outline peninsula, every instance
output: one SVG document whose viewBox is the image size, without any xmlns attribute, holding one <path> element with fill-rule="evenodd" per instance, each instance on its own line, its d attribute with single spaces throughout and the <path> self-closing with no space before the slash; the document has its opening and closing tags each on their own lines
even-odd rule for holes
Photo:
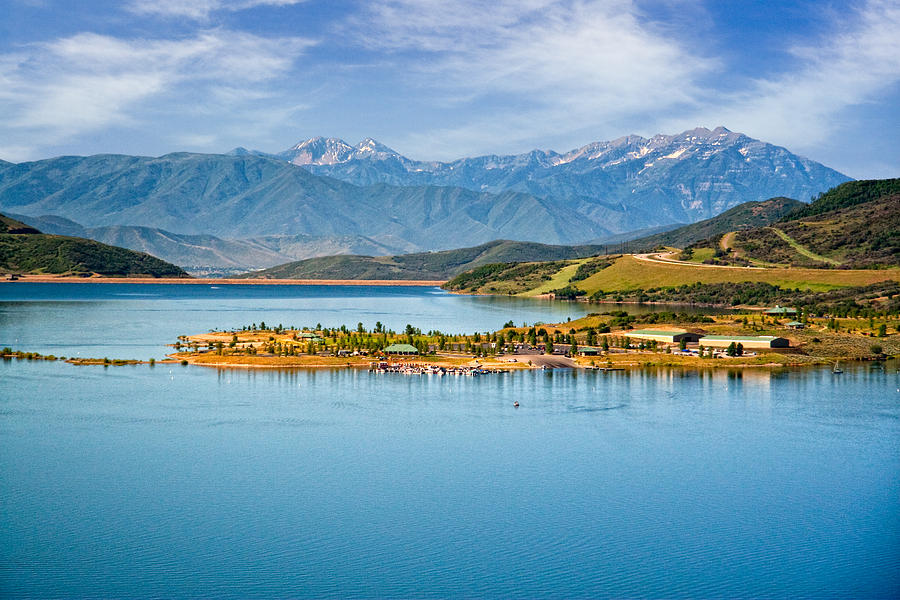
<svg viewBox="0 0 900 600">
<path fill-rule="evenodd" d="M 820 316 L 784 306 L 726 315 L 708 315 L 662 312 L 631 316 L 622 310 L 596 313 L 564 323 L 515 326 L 510 320 L 500 331 L 466 334 L 449 334 L 438 331 L 423 331 L 409 324 L 401 333 L 387 329 L 379 322 L 371 330 L 360 324 L 335 328 L 320 325 L 300 327 L 255 323 L 236 329 L 181 336 L 173 345 L 171 359 L 204 366 L 262 368 L 347 367 L 393 370 L 404 364 L 411 370 L 478 368 L 484 370 L 542 368 L 585 368 L 606 369 L 661 366 L 697 368 L 726 367 L 777 367 L 830 364 L 840 361 L 883 359 L 900 354 L 900 318 L 895 314 L 830 316 Z"/>
</svg>

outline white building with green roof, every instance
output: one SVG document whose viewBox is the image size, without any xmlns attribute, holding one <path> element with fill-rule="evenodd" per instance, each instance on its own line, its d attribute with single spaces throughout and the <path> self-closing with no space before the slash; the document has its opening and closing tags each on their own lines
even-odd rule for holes
<svg viewBox="0 0 900 600">
<path fill-rule="evenodd" d="M 417 355 L 419 352 L 417 348 L 409 344 L 392 344 L 383 349 L 384 353 L 388 354 L 405 355 Z"/>
<path fill-rule="evenodd" d="M 773 336 L 725 336 L 711 335 L 702 337 L 700 342 L 703 346 L 717 348 L 728 348 L 732 343 L 740 344 L 746 349 L 790 348 L 790 341 L 784 338 Z"/>
<path fill-rule="evenodd" d="M 702 337 L 700 334 L 689 332 L 685 330 L 661 330 L 642 329 L 623 332 L 624 335 L 632 339 L 654 341 L 671 344 L 678 344 L 683 340 L 689 343 L 696 342 Z"/>
</svg>

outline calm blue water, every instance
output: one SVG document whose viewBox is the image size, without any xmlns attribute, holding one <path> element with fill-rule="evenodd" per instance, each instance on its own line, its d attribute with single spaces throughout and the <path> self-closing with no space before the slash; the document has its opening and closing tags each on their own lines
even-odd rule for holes
<svg viewBox="0 0 900 600">
<path fill-rule="evenodd" d="M 77 367 L 61 363 L 0 361 L 0 596 L 7 597 L 839 597 L 899 597 L 900 588 L 900 364 L 851 366 L 838 378 L 827 370 L 695 373 L 665 369 L 632 373 L 532 372 L 480 378 L 376 375 L 350 370 L 294 371 L 219 370 L 179 366 Z M 224 326 L 211 318 L 258 314 L 252 299 L 165 298 L 102 301 L 109 326 L 132 322 L 135 331 L 179 329 L 168 321 Z M 84 350 L 107 346 L 103 316 L 90 317 L 91 328 L 78 323 L 92 311 L 77 299 L 54 303 L 48 327 L 40 317 L 50 299 L 0 301 L 0 345 L 5 345 L 12 314 L 18 336 L 50 327 Z M 427 315 L 430 291 L 409 289 L 395 297 L 360 297 L 349 305 L 377 306 L 385 323 L 406 323 L 408 307 Z M 275 315 L 303 309 L 316 322 L 345 300 L 331 293 L 318 298 L 282 299 L 305 308 L 270 306 L 279 299 L 257 299 Z M 460 329 L 474 330 L 479 319 L 508 318 L 476 299 L 453 297 L 459 315 L 473 315 Z M 66 322 L 81 333 L 62 333 Z"/>
<path fill-rule="evenodd" d="M 515 323 L 558 322 L 577 318 L 597 308 L 578 303 L 539 301 L 518 298 L 461 296 L 447 293 L 438 288 L 404 287 L 239 285 L 93 284 L 88 283 L 44 284 L 14 283 L 0 284 L 0 345 L 54 355 L 143 359 L 164 357 L 167 345 L 183 334 L 204 333 L 212 329 L 230 329 L 263 321 L 269 325 L 332 326 L 364 324 L 369 330 L 379 321 L 397 331 L 408 325 L 452 333 L 467 333 L 500 329 L 511 318 Z"/>
</svg>

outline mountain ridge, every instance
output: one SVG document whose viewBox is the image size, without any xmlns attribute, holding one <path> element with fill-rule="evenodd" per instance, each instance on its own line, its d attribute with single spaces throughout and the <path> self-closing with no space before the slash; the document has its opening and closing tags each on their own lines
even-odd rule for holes
<svg viewBox="0 0 900 600">
<path fill-rule="evenodd" d="M 571 243 L 606 235 L 609 231 L 556 204 L 521 192 L 486 193 L 451 187 L 430 186 L 396 187 L 385 184 L 358 186 L 313 173 L 285 162 L 264 157 L 173 153 L 156 158 L 119 155 L 98 155 L 87 157 L 68 157 L 0 166 L 0 209 L 28 216 L 56 215 L 95 227 L 123 225 L 152 227 L 180 234 L 205 234 L 233 238 L 275 235 L 366 236 L 386 245 L 400 247 L 410 244 L 421 248 L 440 249 L 481 243 L 498 238 L 540 238 L 550 242 Z"/>
<path fill-rule="evenodd" d="M 537 150 L 511 155 L 492 154 L 446 161 L 423 161 L 411 159 L 368 137 L 354 147 L 339 138 L 315 137 L 274 155 L 314 172 L 364 186 L 379 182 L 394 185 L 450 185 L 478 191 L 514 190 L 561 202 L 585 217 L 607 224 L 614 233 L 677 222 L 689 223 L 710 217 L 743 202 L 781 196 L 807 199 L 851 178 L 814 161 L 792 153 L 788 150 L 721 127 L 711 130 L 699 127 L 672 135 L 659 134 L 646 138 L 632 134 L 609 141 L 593 142 L 563 153 L 550 150 Z"/>
</svg>

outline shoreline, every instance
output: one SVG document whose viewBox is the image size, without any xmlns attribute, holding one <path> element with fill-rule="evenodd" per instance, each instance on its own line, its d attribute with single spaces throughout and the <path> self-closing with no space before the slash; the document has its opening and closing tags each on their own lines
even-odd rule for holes
<svg viewBox="0 0 900 600">
<path fill-rule="evenodd" d="M 318 285 L 341 286 L 396 286 L 439 287 L 447 282 L 442 280 L 372 280 L 322 279 L 255 279 L 203 278 L 161 278 L 139 277 L 83 277 L 40 275 L 22 275 L 16 280 L 2 279 L 0 283 L 14 284 L 19 283 L 79 283 L 128 284 L 170 284 L 193 285 Z"/>
<path fill-rule="evenodd" d="M 729 369 L 754 370 L 826 368 L 838 360 L 850 365 L 891 360 L 891 356 L 878 359 L 859 359 L 815 357 L 811 360 L 791 362 L 729 362 L 735 359 L 655 360 L 646 355 L 636 360 L 638 355 L 608 363 L 588 364 L 583 359 L 568 367 L 545 367 L 520 361 L 510 362 L 497 360 L 467 361 L 447 361 L 447 356 L 437 356 L 438 360 L 423 359 L 398 361 L 392 364 L 425 367 L 479 368 L 507 372 L 530 372 L 544 370 L 570 370 L 607 372 L 612 371 L 633 372 L 659 368 L 687 370 L 695 372 Z M 3 360 L 11 360 L 63 362 L 76 366 L 95 366 L 106 367 L 148 365 L 168 365 L 195 366 L 222 369 L 287 369 L 291 370 L 348 369 L 371 371 L 373 358 L 351 360 L 339 359 L 307 361 L 284 357 L 261 357 L 258 361 L 242 356 L 244 360 L 228 361 L 206 352 L 196 353 L 173 353 L 160 360 L 115 359 L 60 357 L 30 352 L 17 351 L 11 354 L 0 355 Z M 520 355 L 524 358 L 531 355 Z"/>
</svg>

